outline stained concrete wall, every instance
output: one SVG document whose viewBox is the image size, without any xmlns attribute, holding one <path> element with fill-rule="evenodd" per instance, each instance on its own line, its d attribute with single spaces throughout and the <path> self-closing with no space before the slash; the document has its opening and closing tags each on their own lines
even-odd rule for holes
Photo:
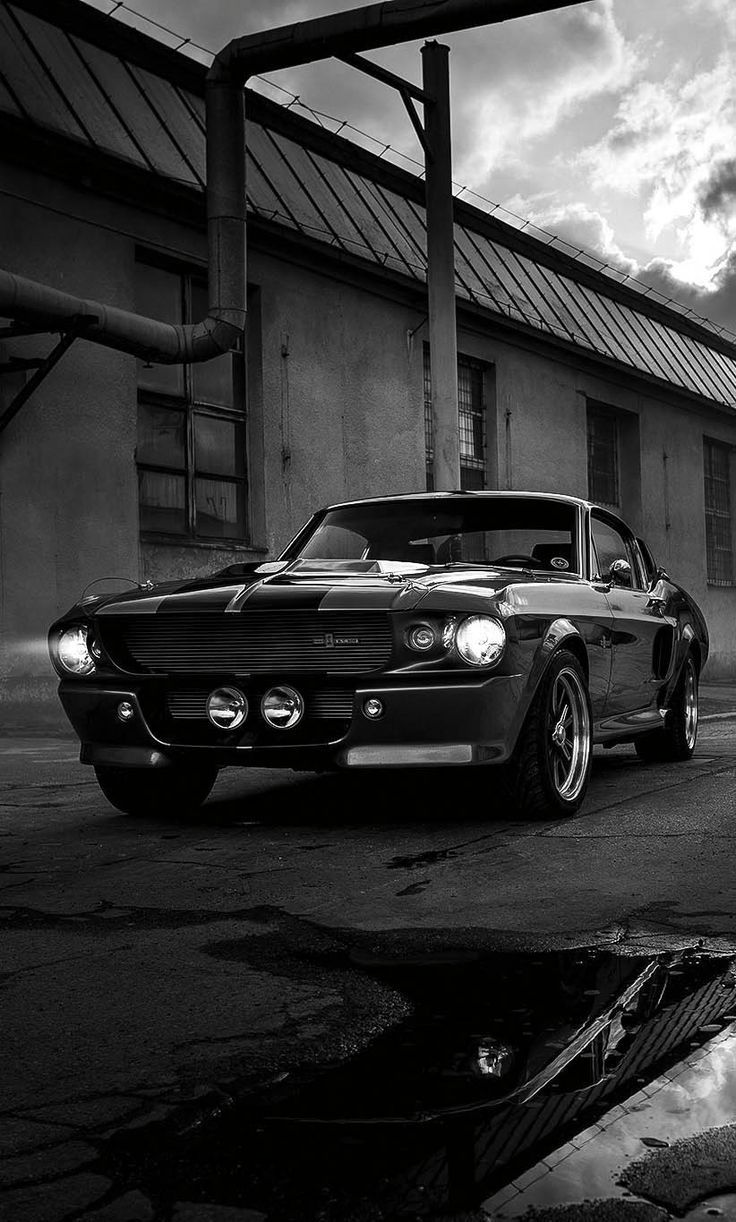
<svg viewBox="0 0 736 1222">
<path fill-rule="evenodd" d="M 96 577 L 116 574 L 136 579 L 198 576 L 239 559 L 262 558 L 279 550 L 314 509 L 330 501 L 424 489 L 423 368 L 424 312 L 346 271 L 300 266 L 282 252 L 250 248 L 251 316 L 249 343 L 248 447 L 251 536 L 247 546 L 139 543 L 136 464 L 136 361 L 78 340 L 0 439 L 0 726 L 61 721 L 53 693 L 56 685 L 44 650 L 47 625 Z M 517 343 L 485 319 L 461 326 L 458 351 L 488 364 L 488 486 L 538 489 L 587 496 L 586 412 L 590 400 L 606 403 L 622 414 L 622 511 L 677 579 L 693 592 L 706 613 L 714 641 L 710 677 L 736 677 L 736 589 L 716 589 L 706 583 L 702 453 L 704 434 L 736 445 L 736 425 L 725 412 L 685 408 L 619 383 L 614 374 L 585 372 L 570 356 Z M 0 203 L 0 266 L 61 288 L 122 307 L 133 308 L 136 246 L 205 265 L 204 231 L 7 166 Z M 50 346 L 45 339 L 5 345 L 14 354 Z"/>
<path fill-rule="evenodd" d="M 11 704 L 9 721 L 33 719 L 53 686 L 44 636 L 53 615 L 73 603 L 86 583 L 96 576 L 113 573 L 138 576 L 135 447 L 135 363 L 113 352 L 77 342 L 0 437 L 0 563 L 2 567 L 0 657 L 0 710 Z M 9 270 L 121 306 L 130 305 L 130 247 L 124 238 L 47 208 L 39 209 L 4 195 L 0 208 L 0 264 Z M 48 350 L 55 339 L 42 337 L 5 345 L 4 355 L 37 355 Z M 20 194 L 36 186 L 26 175 L 18 175 L 14 184 Z M 40 198 L 54 196 L 46 183 Z"/>
<path fill-rule="evenodd" d="M 266 542 L 272 552 L 283 547 L 310 514 L 322 505 L 367 496 L 425 489 L 421 343 L 409 344 L 406 333 L 422 319 L 416 311 L 383 297 L 256 252 L 251 260 L 250 275 L 260 285 L 262 386 L 265 470 L 264 496 L 268 508 Z"/>
</svg>

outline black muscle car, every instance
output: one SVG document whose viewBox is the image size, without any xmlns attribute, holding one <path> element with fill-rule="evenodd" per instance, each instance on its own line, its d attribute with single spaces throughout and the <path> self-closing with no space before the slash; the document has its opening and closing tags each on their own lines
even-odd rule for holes
<svg viewBox="0 0 736 1222">
<path fill-rule="evenodd" d="M 558 816 L 578 810 L 589 782 L 592 745 L 633 742 L 641 759 L 683 760 L 693 755 L 697 733 L 699 676 L 708 654 L 708 632 L 697 604 L 655 564 L 648 549 L 617 516 L 588 502 L 565 496 L 516 492 L 457 492 L 391 497 L 336 505 L 316 513 L 276 562 L 231 566 L 206 579 L 83 599 L 50 628 L 50 649 L 64 707 L 82 743 L 81 761 L 93 765 L 102 790 L 115 806 L 129 812 L 196 807 L 206 799 L 220 767 L 256 765 L 312 770 L 451 765 L 497 766 L 509 799 L 528 816 Z"/>
</svg>

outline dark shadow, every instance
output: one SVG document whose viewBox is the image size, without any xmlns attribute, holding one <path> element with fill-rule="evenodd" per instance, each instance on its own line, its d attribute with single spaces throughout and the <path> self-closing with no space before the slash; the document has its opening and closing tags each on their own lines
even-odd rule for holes
<svg viewBox="0 0 736 1222">
<path fill-rule="evenodd" d="M 236 794 L 231 780 L 228 793 L 214 794 L 202 812 L 202 821 L 226 824 L 249 820 L 270 825 L 327 827 L 402 826 L 452 825 L 460 820 L 464 826 L 492 827 L 499 822 L 523 821 L 501 793 L 496 770 L 489 768 L 471 769 L 426 769 L 370 771 L 312 776 L 301 774 L 288 782 L 280 781 L 277 774 L 268 789 L 253 790 L 246 777 Z"/>
<path fill-rule="evenodd" d="M 624 957 L 592 948 L 566 952 L 480 955 L 472 963 L 397 963 L 369 969 L 369 976 L 400 990 L 413 1006 L 411 1015 L 344 1064 L 320 1071 L 297 1067 L 279 1079 L 233 1086 L 207 1116 L 186 1114 L 102 1141 L 98 1170 L 112 1180 L 118 1193 L 134 1186 L 154 1200 L 163 1217 L 176 1199 L 262 1210 L 271 1222 L 406 1222 L 480 1209 L 482 1202 L 574 1137 L 723 1028 L 734 997 L 733 961 L 689 951 L 674 955 Z M 252 939 L 210 945 L 214 958 L 258 961 L 268 950 Z"/>
</svg>

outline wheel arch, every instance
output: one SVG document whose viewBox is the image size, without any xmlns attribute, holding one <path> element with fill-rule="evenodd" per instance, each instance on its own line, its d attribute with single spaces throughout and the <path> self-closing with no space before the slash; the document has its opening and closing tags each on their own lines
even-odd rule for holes
<svg viewBox="0 0 736 1222">
<path fill-rule="evenodd" d="M 700 644 L 691 625 L 687 624 L 683 631 L 683 642 L 684 646 L 682 659 L 680 667 L 680 672 L 685 664 L 688 655 L 692 655 L 697 671 L 699 679 L 704 661 Z"/>
<path fill-rule="evenodd" d="M 585 642 L 579 630 L 572 620 L 560 616 L 550 623 L 535 654 L 519 706 L 511 738 L 513 750 L 541 683 L 554 656 L 564 649 L 573 653 L 581 665 L 587 687 L 589 680 L 589 661 Z"/>
<path fill-rule="evenodd" d="M 550 624 L 536 653 L 525 693 L 524 709 L 509 764 L 508 775 L 513 799 L 521 810 L 533 817 L 552 817 L 575 812 L 584 798 L 590 773 L 592 746 L 592 720 L 587 692 L 589 671 L 587 652 L 581 633 L 572 621 L 559 618 Z M 588 709 L 578 708 L 578 719 L 587 725 L 586 737 L 581 736 L 574 749 L 561 758 L 565 743 L 566 731 L 562 727 L 562 741 L 557 740 L 557 731 L 564 725 L 561 721 L 550 736 L 549 713 L 553 706 L 556 677 L 563 675 L 568 686 L 570 724 L 574 724 L 574 702 L 582 700 Z M 579 664 L 582 676 L 573 675 L 571 655 Z M 561 761 L 564 776 L 560 780 L 557 766 Z M 570 677 L 575 677 L 575 685 L 570 685 Z M 563 716 L 558 705 L 556 716 Z"/>
<path fill-rule="evenodd" d="M 589 677 L 589 662 L 586 644 L 579 630 L 573 621 L 561 616 L 550 624 L 542 641 L 539 652 L 542 656 L 544 662 L 539 675 L 539 681 L 549 664 L 553 655 L 561 649 L 566 648 L 576 656 L 581 663 L 587 684 Z"/>
<path fill-rule="evenodd" d="M 683 628 L 676 649 L 676 656 L 670 677 L 660 698 L 663 707 L 669 707 L 671 701 L 678 688 L 688 657 L 693 657 L 699 679 L 705 661 L 700 643 L 692 625 L 686 624 Z"/>
</svg>

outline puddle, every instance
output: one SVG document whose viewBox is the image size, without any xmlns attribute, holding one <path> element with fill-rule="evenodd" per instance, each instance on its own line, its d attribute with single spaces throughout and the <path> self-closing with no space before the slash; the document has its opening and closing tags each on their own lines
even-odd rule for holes
<svg viewBox="0 0 736 1222">
<path fill-rule="evenodd" d="M 166 1218 L 174 1200 L 207 1202 L 262 1211 L 270 1222 L 372 1222 L 473 1216 L 503 1219 L 600 1198 L 615 1198 L 630 1218 L 636 1201 L 664 1204 L 662 1219 L 674 1205 L 625 1181 L 635 1160 L 674 1157 L 672 1143 L 736 1119 L 736 1035 L 730 1034 L 736 998 L 733 960 L 696 952 L 633 957 L 592 949 L 540 954 L 497 954 L 456 962 L 422 962 L 362 970 L 402 991 L 412 1004 L 412 1015 L 348 1064 L 310 1080 L 286 1077 L 256 1095 L 251 1091 L 200 1125 L 156 1126 L 116 1135 L 101 1147 L 100 1165 L 120 1189 L 140 1187 Z M 676 1216 L 735 1218 L 736 1162 L 731 1183 L 713 1178 Z M 576 1216 L 593 1221 L 598 1216 L 587 1203 Z M 690 1158 L 696 1177 L 704 1159 L 696 1149 Z"/>
</svg>

